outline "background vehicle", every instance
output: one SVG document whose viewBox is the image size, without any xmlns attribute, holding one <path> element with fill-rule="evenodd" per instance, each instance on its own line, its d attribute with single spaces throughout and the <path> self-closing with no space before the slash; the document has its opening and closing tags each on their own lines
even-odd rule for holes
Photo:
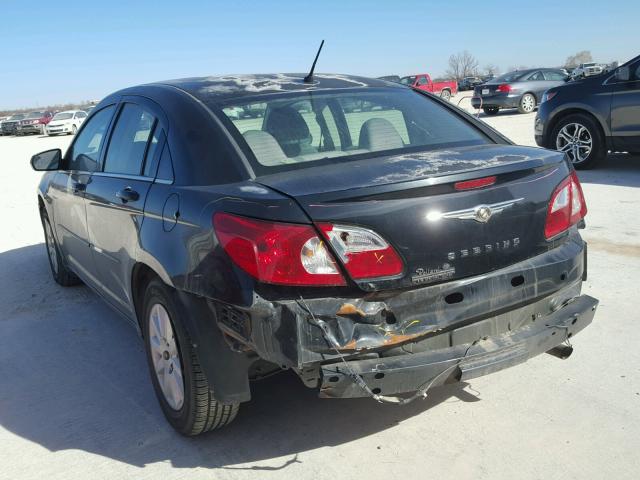
<svg viewBox="0 0 640 480">
<path fill-rule="evenodd" d="M 455 80 L 442 81 L 438 82 L 433 82 L 429 74 L 418 74 L 416 75 L 408 76 L 400 78 L 400 83 L 421 90 L 435 94 L 446 100 L 450 100 L 451 96 L 456 94 L 458 91 L 458 86 Z"/>
<path fill-rule="evenodd" d="M 67 134 L 71 134 L 75 135 L 83 121 L 88 115 L 85 111 L 79 110 L 71 110 L 57 113 L 51 120 L 45 129 L 47 135 Z"/>
<path fill-rule="evenodd" d="M 13 135 L 17 132 L 17 127 L 20 121 L 25 118 L 26 114 L 14 114 L 7 119 L 3 121 L 1 126 L 3 135 Z"/>
<path fill-rule="evenodd" d="M 471 101 L 473 108 L 482 108 L 486 115 L 494 115 L 504 108 L 518 108 L 519 113 L 532 113 L 540 102 L 543 93 L 548 89 L 566 83 L 567 75 L 561 69 L 530 69 L 506 73 L 480 86 L 474 87 L 474 95 Z"/>
<path fill-rule="evenodd" d="M 55 112 L 49 111 L 37 111 L 28 113 L 18 124 L 16 130 L 16 135 L 21 135 L 39 133 L 44 133 L 46 125 L 50 122 Z"/>
<path fill-rule="evenodd" d="M 460 81 L 458 83 L 458 90 L 460 91 L 473 90 L 474 87 L 483 83 L 485 81 L 478 77 L 473 76 L 471 77 L 465 77 Z"/>
<path fill-rule="evenodd" d="M 582 63 L 572 70 L 571 74 L 572 78 L 578 78 L 596 75 L 603 73 L 604 67 L 601 65 L 594 62 L 588 63 Z"/>
<path fill-rule="evenodd" d="M 437 97 L 387 82 L 359 77 L 316 74 L 308 84 L 303 74 L 192 78 L 125 89 L 104 99 L 80 129 L 64 158 L 58 149 L 33 156 L 32 167 L 45 171 L 37 192 L 52 275 L 62 286 L 84 281 L 135 324 L 144 336 L 152 383 L 168 421 L 182 433 L 192 435 L 228 424 L 235 417 L 239 403 L 250 400 L 249 378 L 285 367 L 294 370 L 305 384 L 324 397 L 341 398 L 368 396 L 384 402 L 401 402 L 395 395 L 408 392 L 419 399 L 431 386 L 479 376 L 518 364 L 537 354 L 555 349 L 590 323 L 598 301 L 580 293 L 586 251 L 577 229 L 587 211 L 578 180 L 563 154 L 547 150 L 515 146 L 485 124 Z M 263 112 L 260 118 L 238 118 L 233 112 L 247 105 Z"/>
<path fill-rule="evenodd" d="M 640 153 L 640 55 L 605 75 L 591 76 L 564 84 L 546 91 L 535 121 L 535 140 L 538 145 L 566 152 L 576 168 L 589 168 L 604 158 L 608 150 L 635 153 Z"/>
<path fill-rule="evenodd" d="M 95 106 L 90 106 L 83 109 L 87 114 L 90 114 L 95 108 Z"/>
</svg>

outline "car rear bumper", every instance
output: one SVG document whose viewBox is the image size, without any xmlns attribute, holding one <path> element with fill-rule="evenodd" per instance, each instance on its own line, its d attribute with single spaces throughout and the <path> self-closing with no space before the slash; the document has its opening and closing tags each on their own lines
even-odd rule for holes
<svg viewBox="0 0 640 480">
<path fill-rule="evenodd" d="M 330 398 L 342 398 L 361 397 L 370 395 L 351 377 L 356 373 L 376 393 L 383 395 L 392 395 L 415 392 L 425 385 L 435 386 L 456 381 L 464 381 L 517 365 L 539 354 L 550 351 L 586 327 L 593 319 L 599 301 L 584 294 L 562 308 L 545 316 L 533 318 L 526 326 L 505 334 L 490 336 L 481 336 L 473 342 L 460 344 L 452 347 L 382 359 L 368 359 L 339 364 L 323 366 L 320 396 Z"/>
<path fill-rule="evenodd" d="M 519 105 L 520 95 L 512 95 L 490 96 L 482 97 L 474 95 L 471 100 L 472 107 L 475 108 L 496 107 L 503 108 L 515 108 Z"/>
<path fill-rule="evenodd" d="M 591 321 L 596 300 L 580 296 L 581 284 L 586 277 L 586 246 L 575 229 L 545 253 L 502 269 L 474 277 L 402 291 L 373 293 L 352 297 L 311 294 L 288 299 L 272 298 L 254 292 L 251 307 L 232 306 L 209 300 L 219 327 L 234 350 L 259 357 L 281 367 L 294 369 L 309 387 L 320 388 L 320 395 L 330 397 L 349 397 L 366 395 L 365 391 L 353 381 L 352 370 L 387 395 L 414 391 L 432 375 L 440 375 L 438 382 L 450 379 L 450 375 L 441 375 L 444 368 L 461 371 L 460 379 L 481 375 L 513 365 L 554 347 L 564 341 L 567 333 L 575 334 Z M 452 295 L 462 299 L 456 302 L 448 302 Z M 576 312 L 579 318 L 572 324 Z"/>
</svg>

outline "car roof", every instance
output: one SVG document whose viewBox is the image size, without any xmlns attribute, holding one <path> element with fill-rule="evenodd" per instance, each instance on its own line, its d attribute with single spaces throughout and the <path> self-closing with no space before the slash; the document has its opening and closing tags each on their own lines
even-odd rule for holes
<svg viewBox="0 0 640 480">
<path fill-rule="evenodd" d="M 295 73 L 293 74 L 253 74 L 216 76 L 188 78 L 157 82 L 151 85 L 169 85 L 180 89 L 206 103 L 211 102 L 224 102 L 229 100 L 258 95 L 291 92 L 315 91 L 370 87 L 407 88 L 398 84 L 383 80 L 350 75 L 319 73 L 314 74 L 312 83 L 304 83 L 305 74 Z"/>
</svg>

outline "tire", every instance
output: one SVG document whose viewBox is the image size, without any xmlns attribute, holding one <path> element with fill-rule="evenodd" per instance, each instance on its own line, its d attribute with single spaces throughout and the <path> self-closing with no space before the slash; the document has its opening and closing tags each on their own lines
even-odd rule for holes
<svg viewBox="0 0 640 480">
<path fill-rule="evenodd" d="M 490 116 L 497 115 L 499 111 L 499 107 L 492 106 L 494 107 L 483 107 L 483 111 L 486 115 Z"/>
<path fill-rule="evenodd" d="M 45 244 L 47 248 L 47 254 L 52 275 L 54 279 L 59 285 L 67 287 L 77 285 L 81 283 L 81 281 L 72 271 L 68 269 L 64 262 L 52 228 L 46 212 L 43 212 L 41 216 L 45 239 Z"/>
<path fill-rule="evenodd" d="M 599 126 L 594 119 L 587 115 L 578 113 L 569 115 L 561 119 L 553 129 L 549 142 L 549 148 L 565 152 L 566 153 L 576 169 L 587 169 L 592 168 L 606 156 L 607 151 L 604 137 Z"/>
<path fill-rule="evenodd" d="M 452 94 L 451 96 L 451 91 L 447 89 L 443 89 L 440 94 L 440 96 L 443 100 L 450 101 Z"/>
<path fill-rule="evenodd" d="M 72 128 L 71 135 L 75 136 L 77 132 L 77 128 L 76 125 L 73 125 Z"/>
<path fill-rule="evenodd" d="M 519 113 L 531 113 L 535 110 L 536 106 L 536 100 L 534 95 L 530 93 L 525 93 L 521 98 L 518 105 L 518 109 Z"/>
<path fill-rule="evenodd" d="M 155 277 L 149 283 L 145 292 L 142 324 L 148 363 L 153 386 L 162 410 L 169 423 L 180 433 L 187 436 L 194 436 L 228 425 L 236 416 L 239 409 L 239 403 L 223 404 L 216 400 L 213 390 L 204 374 L 190 338 L 181 321 L 187 314 L 183 309 L 175 291 Z"/>
</svg>

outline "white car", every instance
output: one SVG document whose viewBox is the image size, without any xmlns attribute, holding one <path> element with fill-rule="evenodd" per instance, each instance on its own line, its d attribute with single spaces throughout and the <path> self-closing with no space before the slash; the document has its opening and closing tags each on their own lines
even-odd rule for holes
<svg viewBox="0 0 640 480">
<path fill-rule="evenodd" d="M 585 77 L 595 75 L 602 73 L 604 69 L 603 66 L 594 62 L 588 63 L 583 63 L 573 70 L 572 75 L 575 78 Z"/>
<path fill-rule="evenodd" d="M 87 112 L 80 110 L 71 110 L 57 113 L 52 119 L 46 127 L 46 131 L 47 135 L 68 134 L 75 134 L 84 120 L 87 116 Z"/>
</svg>

